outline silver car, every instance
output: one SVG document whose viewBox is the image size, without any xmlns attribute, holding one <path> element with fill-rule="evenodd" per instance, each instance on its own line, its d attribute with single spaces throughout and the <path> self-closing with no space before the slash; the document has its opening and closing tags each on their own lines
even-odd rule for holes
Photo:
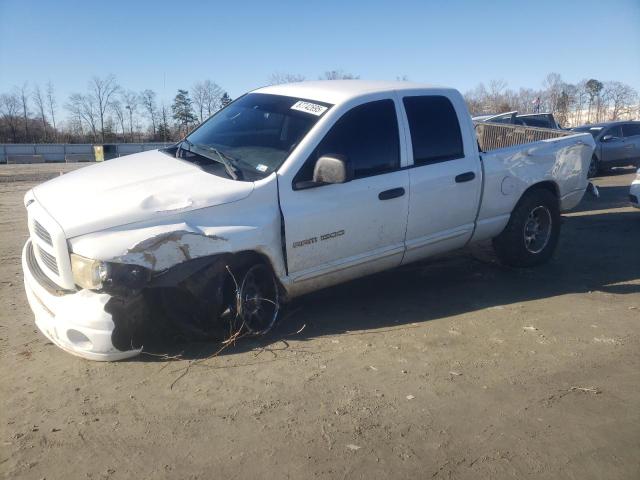
<svg viewBox="0 0 640 480">
<path fill-rule="evenodd" d="M 594 138 L 596 145 L 589 170 L 589 178 L 605 173 L 613 167 L 633 165 L 640 168 L 640 121 L 618 121 L 587 125 L 573 128 L 574 131 L 590 133 Z"/>
</svg>

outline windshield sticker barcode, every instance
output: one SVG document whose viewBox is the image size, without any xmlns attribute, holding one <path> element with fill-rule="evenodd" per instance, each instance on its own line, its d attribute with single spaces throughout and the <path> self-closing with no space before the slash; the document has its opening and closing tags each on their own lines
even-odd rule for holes
<svg viewBox="0 0 640 480">
<path fill-rule="evenodd" d="M 328 108 L 324 106 L 304 101 L 297 101 L 291 108 L 291 109 L 300 111 L 318 116 L 322 115 Z"/>
<path fill-rule="evenodd" d="M 268 168 L 269 167 L 263 164 L 258 164 L 255 169 L 261 172 L 265 172 Z"/>
</svg>

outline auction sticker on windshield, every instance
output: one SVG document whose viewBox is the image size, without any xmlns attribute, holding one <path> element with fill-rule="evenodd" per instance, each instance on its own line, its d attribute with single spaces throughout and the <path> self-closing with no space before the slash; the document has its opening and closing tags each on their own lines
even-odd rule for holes
<svg viewBox="0 0 640 480">
<path fill-rule="evenodd" d="M 297 101 L 291 108 L 291 109 L 300 111 L 312 114 L 318 116 L 322 115 L 328 108 L 324 106 L 304 101 Z"/>
</svg>

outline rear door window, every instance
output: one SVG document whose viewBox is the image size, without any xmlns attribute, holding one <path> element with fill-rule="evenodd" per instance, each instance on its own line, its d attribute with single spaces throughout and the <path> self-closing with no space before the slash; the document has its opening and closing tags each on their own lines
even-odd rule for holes
<svg viewBox="0 0 640 480">
<path fill-rule="evenodd" d="M 624 137 L 630 137 L 640 135 L 640 124 L 626 124 L 622 126 L 622 132 Z"/>
<path fill-rule="evenodd" d="M 464 157 L 462 137 L 458 118 L 454 108 L 449 99 L 443 96 L 414 96 L 412 97 L 404 97 L 403 101 L 409 123 L 415 165 L 424 165 L 446 161 Z"/>
</svg>

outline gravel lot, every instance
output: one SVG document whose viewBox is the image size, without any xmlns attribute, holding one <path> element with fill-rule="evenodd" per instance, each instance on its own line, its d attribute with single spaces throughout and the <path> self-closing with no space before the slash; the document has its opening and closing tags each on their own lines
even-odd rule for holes
<svg viewBox="0 0 640 480">
<path fill-rule="evenodd" d="M 13 479 L 242 478 L 455 478 L 640 479 L 640 212 L 626 206 L 630 170 L 597 180 L 603 198 L 585 201 L 575 212 L 565 215 L 561 242 L 553 262 L 534 270 L 511 270 L 498 265 L 485 245 L 313 294 L 296 301 L 277 329 L 268 337 L 244 340 L 223 355 L 193 364 L 189 361 L 208 356 L 218 346 L 206 344 L 176 346 L 186 359 L 167 361 L 148 355 L 121 363 L 95 363 L 72 357 L 48 342 L 35 328 L 22 286 L 20 252 L 27 235 L 23 194 L 40 180 L 72 167 L 64 165 L 0 166 L 0 442 L 0 476 Z"/>
</svg>

